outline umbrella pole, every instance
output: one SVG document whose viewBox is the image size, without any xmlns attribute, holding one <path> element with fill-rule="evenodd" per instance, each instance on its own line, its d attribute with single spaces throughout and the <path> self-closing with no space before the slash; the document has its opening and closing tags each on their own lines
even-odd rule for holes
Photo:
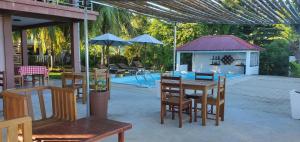
<svg viewBox="0 0 300 142">
<path fill-rule="evenodd" d="M 146 71 L 146 56 L 147 52 L 146 54 L 147 49 L 146 46 L 146 42 L 144 45 L 144 67 Z"/>
<path fill-rule="evenodd" d="M 90 88 L 89 90 L 89 55 L 88 34 L 88 27 L 87 12 L 87 8 L 85 5 L 84 10 L 84 28 L 85 44 L 85 58 L 86 70 L 85 68 L 86 72 L 86 103 L 87 117 L 91 116 L 90 115 L 90 107 L 89 92 Z"/>
<path fill-rule="evenodd" d="M 177 32 L 177 24 L 175 21 L 174 28 L 174 40 L 173 55 L 173 75 L 174 75 L 176 68 L 176 52 L 177 38 L 177 34 L 176 36 Z"/>
<path fill-rule="evenodd" d="M 107 62 L 108 66 L 107 64 L 108 68 L 110 63 L 110 58 L 109 49 L 110 45 L 107 45 Z"/>
</svg>

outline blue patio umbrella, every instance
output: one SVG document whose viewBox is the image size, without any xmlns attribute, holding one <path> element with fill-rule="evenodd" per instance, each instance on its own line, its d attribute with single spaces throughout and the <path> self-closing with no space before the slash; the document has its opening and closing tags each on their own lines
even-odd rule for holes
<svg viewBox="0 0 300 142">
<path fill-rule="evenodd" d="M 146 48 L 147 44 L 154 45 L 162 45 L 163 43 L 155 38 L 151 36 L 148 34 L 145 34 L 138 36 L 130 40 L 129 41 L 133 43 L 139 43 L 144 44 L 144 47 Z M 145 48 L 144 59 L 145 57 L 146 59 L 146 49 Z"/>
<path fill-rule="evenodd" d="M 147 34 L 143 34 L 145 35 L 141 35 L 134 38 L 129 41 L 132 42 L 146 44 L 163 44 L 162 42 L 151 36 Z"/>
<path fill-rule="evenodd" d="M 101 35 L 94 38 L 90 40 L 90 43 L 93 44 L 102 45 L 107 46 L 108 50 L 110 46 L 122 46 L 126 45 L 131 44 L 131 43 L 120 38 L 112 34 L 108 33 Z M 107 56 L 107 62 L 109 66 L 109 53 Z"/>
</svg>

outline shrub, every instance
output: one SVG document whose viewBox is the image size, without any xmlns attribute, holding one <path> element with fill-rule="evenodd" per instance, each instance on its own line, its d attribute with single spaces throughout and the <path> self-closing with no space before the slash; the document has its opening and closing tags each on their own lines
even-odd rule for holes
<svg viewBox="0 0 300 142">
<path fill-rule="evenodd" d="M 122 63 L 127 64 L 127 58 L 125 56 L 119 55 L 114 55 L 110 57 L 110 64 L 115 64 Z"/>
<path fill-rule="evenodd" d="M 300 64 L 299 64 L 296 62 L 290 62 L 290 68 L 291 74 L 289 74 L 293 77 L 300 77 Z"/>
<path fill-rule="evenodd" d="M 288 57 L 289 59 L 290 52 L 288 49 L 289 44 L 287 40 L 279 39 L 277 40 L 275 40 L 265 47 L 265 50 L 261 52 L 260 59 L 260 74 L 267 75 L 274 75 L 287 76 L 288 74 L 289 66 L 289 62 Z"/>
</svg>

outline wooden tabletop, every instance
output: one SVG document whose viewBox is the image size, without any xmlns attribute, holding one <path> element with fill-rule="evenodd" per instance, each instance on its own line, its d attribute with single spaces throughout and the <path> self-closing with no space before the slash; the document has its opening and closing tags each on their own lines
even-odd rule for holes
<svg viewBox="0 0 300 142">
<path fill-rule="evenodd" d="M 89 117 L 87 118 L 83 118 L 78 120 L 74 122 L 64 122 L 58 123 L 33 130 L 33 137 L 37 140 L 63 140 L 82 141 L 86 142 L 100 140 L 104 138 L 115 134 L 119 134 L 119 135 L 125 131 L 132 128 L 132 125 L 129 123 L 120 122 L 112 120 L 95 118 L 96 117 Z"/>
<path fill-rule="evenodd" d="M 212 88 L 213 87 L 216 85 L 216 82 L 212 81 L 202 80 L 188 80 L 184 79 L 183 81 L 182 79 L 183 88 L 186 89 L 195 89 L 199 88 L 202 89 L 204 87 Z M 169 83 L 174 82 L 176 81 L 164 80 L 164 82 L 168 82 Z"/>
</svg>

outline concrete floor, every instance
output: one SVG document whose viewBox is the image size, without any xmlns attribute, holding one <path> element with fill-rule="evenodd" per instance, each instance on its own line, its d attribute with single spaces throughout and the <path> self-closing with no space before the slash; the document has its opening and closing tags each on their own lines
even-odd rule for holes
<svg viewBox="0 0 300 142">
<path fill-rule="evenodd" d="M 288 91 L 299 88 L 300 84 L 300 79 L 282 77 L 260 76 L 252 76 L 250 77 L 245 77 L 228 81 L 226 101 L 226 106 L 225 121 L 220 124 L 220 126 L 215 126 L 214 120 L 208 120 L 207 126 L 203 127 L 200 122 L 188 124 L 188 118 L 186 115 L 183 128 L 178 128 L 178 119 L 171 120 L 170 115 L 165 119 L 165 124 L 161 126 L 159 117 L 160 111 L 160 101 L 156 89 L 142 88 L 126 85 L 113 84 L 112 96 L 109 107 L 109 118 L 126 122 L 133 123 L 133 128 L 126 133 L 126 141 L 131 142 L 200 142 L 250 142 L 300 142 L 300 120 L 293 120 L 290 115 L 290 108 Z M 106 142 L 113 142 L 117 141 L 115 136 L 103 141 Z"/>
<path fill-rule="evenodd" d="M 178 119 L 171 120 L 170 115 L 166 117 L 164 126 L 160 124 L 160 100 L 158 92 L 156 88 L 140 88 L 135 86 L 116 84 L 112 84 L 111 99 L 109 103 L 109 118 L 125 122 L 129 122 L 133 124 L 133 129 L 126 132 L 125 137 L 127 142 L 198 142 L 255 142 L 300 142 L 300 120 L 293 120 L 290 115 L 290 108 L 288 91 L 299 88 L 300 84 L 300 79 L 283 77 L 261 76 L 246 76 L 228 81 L 226 96 L 225 121 L 220 123 L 220 126 L 215 126 L 215 120 L 208 120 L 206 127 L 201 126 L 201 121 L 188 123 L 188 117 L 185 116 L 183 128 L 178 128 Z M 78 102 L 78 116 L 83 118 L 86 114 L 86 106 Z M 114 136 L 103 140 L 103 142 L 116 142 L 118 137 Z M 54 81 L 49 83 L 60 86 L 60 81 Z M 39 104 L 34 104 L 37 108 Z"/>
</svg>

